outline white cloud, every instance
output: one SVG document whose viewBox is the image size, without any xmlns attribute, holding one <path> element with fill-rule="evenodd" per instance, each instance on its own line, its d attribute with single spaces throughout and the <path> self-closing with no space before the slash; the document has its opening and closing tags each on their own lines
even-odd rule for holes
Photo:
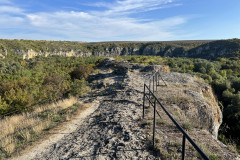
<svg viewBox="0 0 240 160">
<path fill-rule="evenodd" d="M 175 35 L 174 30 L 179 25 L 186 23 L 187 19 L 184 17 L 170 17 L 165 19 L 153 20 L 150 19 L 146 20 L 134 18 L 130 18 L 129 13 L 140 12 L 146 12 L 153 9 L 158 9 L 167 4 L 171 4 L 173 0 L 123 0 L 119 0 L 114 3 L 107 3 L 95 4 L 99 6 L 103 6 L 108 9 L 101 12 L 97 11 L 87 12 L 62 11 L 49 13 L 47 12 L 33 13 L 29 13 L 19 8 L 12 6 L 1 6 L 3 15 L 0 16 L 0 28 L 13 28 L 25 30 L 24 35 L 21 31 L 21 34 L 16 33 L 16 37 L 22 34 L 23 38 L 40 39 L 47 37 L 44 39 L 59 40 L 69 40 L 92 41 L 121 40 L 166 40 L 173 39 Z M 11 13 L 19 14 L 19 16 L 11 16 Z M 38 35 L 39 37 L 31 38 Z M 11 37 L 15 34 L 13 33 Z"/>
<path fill-rule="evenodd" d="M 146 10 L 148 10 L 152 8 L 161 7 L 161 5 L 165 4 L 170 3 L 173 1 L 171 0 L 146 0 L 148 1 L 144 0 L 126 0 L 122 1 L 117 1 L 117 5 L 115 6 L 111 6 L 110 10 L 114 11 L 115 12 L 120 12 L 124 11 L 135 10 L 137 9 L 141 11 L 141 9 Z"/>
<path fill-rule="evenodd" d="M 169 18 L 162 20 L 150 22 L 142 22 L 137 19 L 125 17 L 121 17 L 115 18 L 110 17 L 93 15 L 83 12 L 57 12 L 55 13 L 47 13 L 31 14 L 27 15 L 28 19 L 30 23 L 35 29 L 40 31 L 46 34 L 49 32 L 62 35 L 65 37 L 76 40 L 77 38 L 83 40 L 82 37 L 87 38 L 92 41 L 96 40 L 107 39 L 124 40 L 125 36 L 129 40 L 158 40 L 171 37 L 174 35 L 169 30 L 173 27 L 185 23 L 185 18 L 181 17 L 175 17 Z"/>
<path fill-rule="evenodd" d="M 169 3 L 170 4 L 175 0 L 119 0 L 114 3 L 97 3 L 93 5 L 100 7 L 105 7 L 109 9 L 104 12 L 99 14 L 108 15 L 122 15 L 134 13 L 150 11 L 150 10 L 154 10 L 162 8 L 169 7 Z"/>
<path fill-rule="evenodd" d="M 19 14 L 23 14 L 24 10 L 20 8 L 12 6 L 0 6 L 0 13 L 10 13 Z"/>
</svg>

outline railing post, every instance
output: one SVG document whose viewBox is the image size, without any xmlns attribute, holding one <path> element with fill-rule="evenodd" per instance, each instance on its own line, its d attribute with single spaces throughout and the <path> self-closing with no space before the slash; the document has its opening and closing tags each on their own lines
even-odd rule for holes
<svg viewBox="0 0 240 160">
<path fill-rule="evenodd" d="M 144 111 L 145 107 L 145 82 L 144 84 L 144 89 L 143 102 L 143 118 L 144 120 L 144 115 L 145 109 Z"/>
<path fill-rule="evenodd" d="M 149 89 L 151 89 L 151 78 L 149 81 Z"/>
<path fill-rule="evenodd" d="M 156 98 L 154 101 L 154 113 L 153 126 L 153 149 L 155 146 L 155 132 L 156 118 Z"/>
<path fill-rule="evenodd" d="M 155 76 L 153 76 L 153 95 L 154 93 L 154 82 Z"/>
<path fill-rule="evenodd" d="M 151 84 L 151 80 L 149 80 L 149 89 L 148 87 L 149 95 L 149 109 L 151 107 L 150 100 L 151 96 L 150 95 Z"/>
<path fill-rule="evenodd" d="M 156 73 L 156 77 L 155 77 L 156 79 L 155 79 L 155 83 L 156 83 L 156 91 L 157 91 L 157 81 L 158 81 L 158 77 Z M 157 72 L 158 73 L 158 72 Z"/>
<path fill-rule="evenodd" d="M 183 135 L 182 144 L 182 160 L 184 160 L 185 156 L 185 143 L 186 139 L 185 135 Z"/>
</svg>

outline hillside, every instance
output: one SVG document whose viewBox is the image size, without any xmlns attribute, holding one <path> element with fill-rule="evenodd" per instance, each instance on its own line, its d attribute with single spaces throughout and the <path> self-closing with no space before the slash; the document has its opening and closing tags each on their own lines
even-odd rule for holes
<svg viewBox="0 0 240 160">
<path fill-rule="evenodd" d="M 145 65 L 168 65 L 174 71 L 182 73 L 186 73 L 200 77 L 213 88 L 213 95 L 211 88 L 198 86 L 202 91 L 199 93 L 184 91 L 184 87 L 186 88 L 193 87 L 198 92 L 196 87 L 186 84 L 181 86 L 173 84 L 174 90 L 180 92 L 176 94 L 170 90 L 166 89 L 166 93 L 170 92 L 178 98 L 174 98 L 169 101 L 169 96 L 162 94 L 160 98 L 166 102 L 166 106 L 175 107 L 177 103 L 181 109 L 190 109 L 187 113 L 179 112 L 178 115 L 191 117 L 190 121 L 196 119 L 197 113 L 201 111 L 203 117 L 207 113 L 200 110 L 211 105 L 215 107 L 220 105 L 223 113 L 222 124 L 220 127 L 218 138 L 225 144 L 232 144 L 240 153 L 240 143 L 239 139 L 240 123 L 240 73 L 239 42 L 238 38 L 229 40 L 213 41 L 183 41 L 161 42 L 109 42 L 93 43 L 41 41 L 19 40 L 0 40 L 0 82 L 0 118 L 8 117 L 9 115 L 24 114 L 24 117 L 28 117 L 28 112 L 33 117 L 38 116 L 34 121 L 22 123 L 19 127 L 17 123 L 13 122 L 13 127 L 4 126 L 8 129 L 0 130 L 4 137 L 0 144 L 2 151 L 0 151 L 0 157 L 11 156 L 12 153 L 17 152 L 26 146 L 39 138 L 44 130 L 49 129 L 68 119 L 78 106 L 78 103 L 72 103 L 68 109 L 62 107 L 55 110 L 56 107 L 51 108 L 49 112 L 47 108 L 40 107 L 41 112 L 36 115 L 34 110 L 39 110 L 39 105 L 43 106 L 66 99 L 71 99 L 72 96 L 77 97 L 81 97 L 90 92 L 89 88 L 93 81 L 87 81 L 89 74 L 99 72 L 97 66 L 103 63 L 103 56 L 116 55 L 126 55 L 124 56 L 114 56 L 118 60 L 125 60 L 132 63 L 141 63 Z M 211 134 L 216 138 L 218 129 L 221 122 L 221 114 L 218 113 L 219 123 L 210 124 L 206 126 Z M 43 125 L 40 130 L 35 128 L 43 123 L 46 118 L 49 123 Z M 202 122 L 215 121 L 208 116 L 207 121 L 204 118 L 196 123 Z M 183 74 L 178 75 L 172 74 L 172 76 L 179 80 Z M 202 100 L 201 96 L 201 92 L 209 101 Z M 20 131 L 25 128 L 27 136 Z M 220 112 L 214 111 L 210 111 L 213 115 Z M 200 100 L 197 102 L 190 100 L 191 98 Z M 199 57 L 207 59 L 191 58 L 185 57 Z M 211 104 L 211 101 L 215 102 L 219 105 Z M 35 127 L 35 121 L 40 121 Z M 187 97 L 178 97 L 178 95 L 183 95 Z M 62 114 L 63 111 L 67 111 L 67 114 Z M 108 84 L 98 84 L 105 86 Z M 193 108 L 197 106 L 198 110 Z M 215 101 L 214 94 L 217 98 Z M 8 148 L 5 152 L 6 145 Z M 185 102 L 189 104 L 184 105 Z"/>
<path fill-rule="evenodd" d="M 112 61 L 106 61 L 100 65 L 100 73 L 92 74 L 88 79 L 91 83 L 92 93 L 80 99 L 81 103 L 88 103 L 92 104 L 88 111 L 77 117 L 70 125 L 75 126 L 73 130 L 68 127 L 64 130 L 58 131 L 46 140 L 32 149 L 26 152 L 21 156 L 13 159 L 70 159 L 74 158 L 81 159 L 176 159 L 181 159 L 181 135 L 159 107 L 161 118 L 157 119 L 157 141 L 156 139 L 157 146 L 155 151 L 152 151 L 151 146 L 152 118 L 152 108 L 147 108 L 147 117 L 142 121 L 142 107 L 143 85 L 144 81 L 147 80 L 157 66 L 151 68 L 133 64 L 123 63 L 118 63 Z M 217 131 L 222 119 L 219 107 L 213 99 L 212 92 L 209 86 L 200 79 L 194 76 L 187 74 L 182 74 L 171 72 L 160 72 L 168 85 L 159 87 L 157 94 L 170 112 L 187 131 L 189 135 L 193 138 L 206 154 L 212 158 L 225 159 L 239 159 L 238 155 L 228 147 L 217 140 L 215 131 Z M 188 143 L 186 149 L 186 159 L 196 159 L 200 157 Z M 128 66 L 129 71 L 123 72 L 123 66 Z M 198 123 L 198 120 L 203 123 Z"/>
<path fill-rule="evenodd" d="M 107 42 L 89 43 L 85 43 L 65 41 L 44 41 L 22 40 L 5 40 L 1 39 L 0 42 L 0 57 L 4 57 L 13 56 L 16 54 L 25 59 L 32 58 L 36 56 L 60 55 L 65 56 L 106 56 L 129 55 L 153 55 L 173 57 L 189 57 L 196 58 L 215 59 L 221 57 L 235 57 L 237 54 L 239 57 L 240 44 L 240 40 L 238 39 L 221 40 L 203 41 L 178 41 L 146 42 Z"/>
</svg>

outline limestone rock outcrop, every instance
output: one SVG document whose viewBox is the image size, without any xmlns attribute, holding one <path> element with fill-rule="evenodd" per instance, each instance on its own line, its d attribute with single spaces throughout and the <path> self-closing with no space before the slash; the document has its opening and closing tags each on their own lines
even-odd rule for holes
<svg viewBox="0 0 240 160">
<path fill-rule="evenodd" d="M 110 42 L 88 43 L 69 42 L 53 41 L 36 41 L 14 40 L 3 40 L 0 42 L 0 49 L 5 53 L 2 55 L 6 55 L 7 49 L 11 54 L 16 53 L 22 56 L 27 59 L 37 56 L 59 55 L 68 57 L 71 56 L 107 56 L 130 55 L 154 55 L 158 56 L 181 57 L 201 58 L 210 59 L 215 59 L 220 56 L 223 57 L 227 57 L 235 52 L 239 52 L 240 46 L 240 40 L 236 39 L 237 40 L 229 40 L 207 41 L 191 41 L 157 42 Z"/>
<path fill-rule="evenodd" d="M 161 74 L 163 78 L 168 85 L 168 87 L 161 87 L 161 96 L 159 96 L 165 104 L 174 110 L 173 112 L 177 115 L 179 115 L 175 117 L 184 123 L 184 121 L 188 121 L 193 126 L 201 128 L 206 129 L 212 134 L 215 139 L 217 140 L 218 130 L 222 122 L 222 113 L 213 93 L 212 88 L 208 85 L 201 79 L 195 76 L 188 74 L 179 73 L 171 72 L 162 72 Z"/>
</svg>

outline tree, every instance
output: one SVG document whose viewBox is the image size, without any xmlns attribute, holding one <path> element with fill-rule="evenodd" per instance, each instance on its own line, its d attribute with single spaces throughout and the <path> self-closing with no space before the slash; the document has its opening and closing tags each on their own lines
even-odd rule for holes
<svg viewBox="0 0 240 160">
<path fill-rule="evenodd" d="M 0 97 L 0 114 L 4 114 L 7 113 L 8 109 L 8 106 L 4 100 L 5 99 L 2 99 L 1 95 Z"/>
<path fill-rule="evenodd" d="M 224 121 L 229 127 L 228 132 L 228 136 L 230 136 L 237 139 L 238 137 L 239 139 L 240 125 L 240 96 L 240 92 L 234 96 L 232 100 L 232 104 L 224 109 Z"/>
<path fill-rule="evenodd" d="M 235 92 L 240 91 L 240 78 L 235 78 L 232 82 L 232 87 L 237 91 Z"/>
<path fill-rule="evenodd" d="M 220 98 L 221 100 L 222 96 L 223 91 L 224 91 L 231 88 L 230 82 L 227 80 L 221 79 L 217 79 L 212 82 L 212 86 L 215 92 Z"/>
<path fill-rule="evenodd" d="M 224 91 L 223 90 L 222 97 L 222 101 L 225 107 L 226 107 L 231 104 L 232 99 L 234 96 L 234 94 L 228 89 Z"/>
</svg>

